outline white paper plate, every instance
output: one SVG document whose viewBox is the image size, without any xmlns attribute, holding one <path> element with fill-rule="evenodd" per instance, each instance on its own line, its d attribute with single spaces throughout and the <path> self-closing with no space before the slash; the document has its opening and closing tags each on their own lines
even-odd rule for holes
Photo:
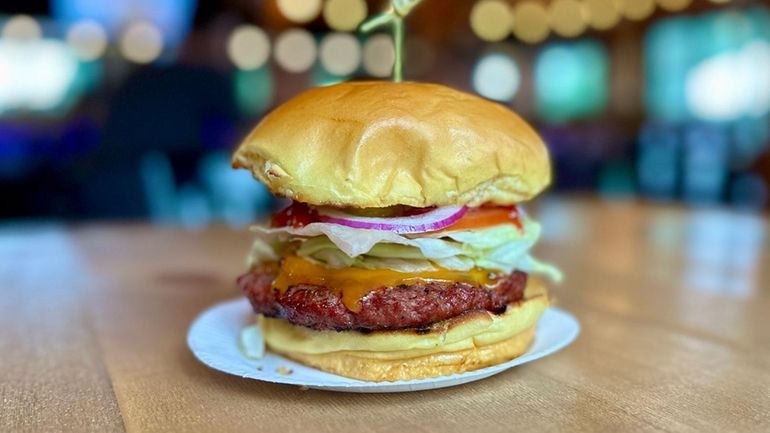
<svg viewBox="0 0 770 433">
<path fill-rule="evenodd" d="M 502 364 L 459 374 L 426 379 L 389 382 L 370 382 L 351 379 L 320 371 L 289 360 L 269 351 L 264 358 L 257 360 L 246 358 L 240 351 L 238 343 L 240 331 L 253 321 L 253 312 L 247 300 L 243 298 L 218 304 L 204 311 L 193 323 L 188 332 L 188 345 L 196 357 L 207 366 L 233 375 L 276 383 L 295 385 L 311 388 L 337 391 L 370 393 L 416 391 L 454 386 L 486 378 L 515 366 L 549 355 L 570 344 L 577 336 L 580 329 L 577 320 L 566 311 L 553 307 L 548 308 L 539 321 L 534 345 L 524 355 Z"/>
</svg>

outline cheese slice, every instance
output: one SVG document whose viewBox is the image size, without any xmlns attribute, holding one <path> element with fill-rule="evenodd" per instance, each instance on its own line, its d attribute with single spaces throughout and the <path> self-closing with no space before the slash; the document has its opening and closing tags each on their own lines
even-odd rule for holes
<svg viewBox="0 0 770 433">
<path fill-rule="evenodd" d="M 323 286 L 340 296 L 343 303 L 350 311 L 357 311 L 360 307 L 359 300 L 371 291 L 381 287 L 390 287 L 406 284 L 422 283 L 434 281 L 449 282 L 462 282 L 477 286 L 492 286 L 504 275 L 476 268 L 466 271 L 458 271 L 442 269 L 415 273 L 406 273 L 385 269 L 368 269 L 351 267 L 338 269 L 324 267 L 303 259 L 297 256 L 288 256 L 283 260 L 278 274 L 273 283 L 274 287 L 283 293 L 291 287 L 301 284 Z"/>
</svg>

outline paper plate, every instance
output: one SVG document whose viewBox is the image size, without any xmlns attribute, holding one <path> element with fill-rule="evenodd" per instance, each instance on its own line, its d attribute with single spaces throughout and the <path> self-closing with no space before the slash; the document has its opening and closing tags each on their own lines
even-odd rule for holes
<svg viewBox="0 0 770 433">
<path fill-rule="evenodd" d="M 320 371 L 303 365 L 269 352 L 262 358 L 257 360 L 247 358 L 241 352 L 238 344 L 240 331 L 253 321 L 253 312 L 247 300 L 243 298 L 222 303 L 208 309 L 198 316 L 189 329 L 187 342 L 194 355 L 203 363 L 211 368 L 237 376 L 271 382 L 333 391 L 375 393 L 415 391 L 440 388 L 458 385 L 486 378 L 515 366 L 547 356 L 570 344 L 578 335 L 580 328 L 576 319 L 566 311 L 550 306 L 538 322 L 535 342 L 525 354 L 508 362 L 485 368 L 464 373 L 417 380 L 386 382 L 373 382 L 351 379 Z"/>
</svg>

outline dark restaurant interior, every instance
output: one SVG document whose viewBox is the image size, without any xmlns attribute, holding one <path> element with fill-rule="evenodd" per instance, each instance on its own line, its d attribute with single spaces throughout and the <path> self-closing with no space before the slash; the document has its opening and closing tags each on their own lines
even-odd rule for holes
<svg viewBox="0 0 770 433">
<path fill-rule="evenodd" d="M 4 0 L 0 8 L 0 190 L 5 202 L 0 217 L 12 220 L 60 220 L 139 219 L 195 227 L 218 221 L 242 227 L 275 205 L 269 193 L 244 172 L 231 170 L 228 156 L 237 143 L 265 113 L 303 90 L 345 80 L 390 79 L 394 47 L 386 30 L 364 34 L 355 30 L 366 17 L 385 8 L 383 2 L 356 0 L 261 1 L 153 0 Z M 655 0 L 453 1 L 448 8 L 440 0 L 424 0 L 409 17 L 405 45 L 405 80 L 438 82 L 481 95 L 511 107 L 536 126 L 546 140 L 554 161 L 555 182 L 548 195 L 583 194 L 606 200 L 641 199 L 695 206 L 725 206 L 756 211 L 767 209 L 770 177 L 770 6 L 760 1 Z"/>
</svg>

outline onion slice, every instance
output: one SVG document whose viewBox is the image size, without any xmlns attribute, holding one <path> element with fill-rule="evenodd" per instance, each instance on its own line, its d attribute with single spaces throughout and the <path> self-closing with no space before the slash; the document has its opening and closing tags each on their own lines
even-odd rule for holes
<svg viewBox="0 0 770 433">
<path fill-rule="evenodd" d="M 424 213 L 410 216 L 386 218 L 382 217 L 365 217 L 347 214 L 336 209 L 326 208 L 318 208 L 319 219 L 324 222 L 336 224 L 354 228 L 387 231 L 404 234 L 424 233 L 443 229 L 458 221 L 467 211 L 467 206 L 448 206 L 434 209 Z"/>
</svg>

